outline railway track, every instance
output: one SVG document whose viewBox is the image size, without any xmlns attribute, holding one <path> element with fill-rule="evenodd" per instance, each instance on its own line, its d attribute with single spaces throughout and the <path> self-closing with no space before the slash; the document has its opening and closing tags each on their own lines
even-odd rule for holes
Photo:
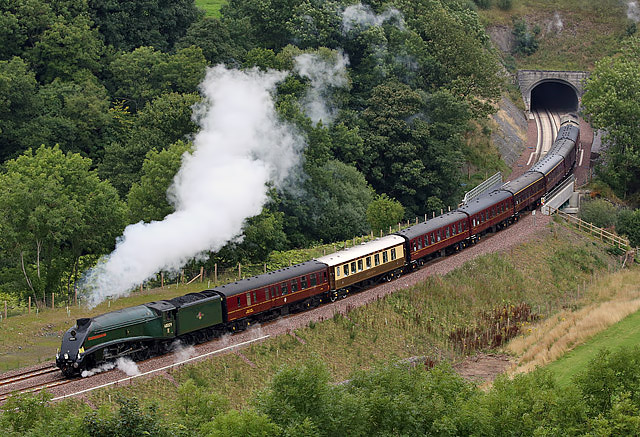
<svg viewBox="0 0 640 437">
<path fill-rule="evenodd" d="M 536 151 L 532 152 L 527 163 L 527 166 L 531 166 L 544 157 L 551 148 L 555 140 L 556 134 L 560 126 L 560 118 L 561 114 L 548 109 L 532 110 L 532 114 L 536 123 L 537 136 Z"/>
<path fill-rule="evenodd" d="M 9 397 L 16 394 L 33 393 L 70 382 L 71 380 L 65 379 L 57 367 L 51 365 L 44 368 L 26 371 L 9 376 L 0 378 L 0 402 L 4 402 Z"/>
</svg>

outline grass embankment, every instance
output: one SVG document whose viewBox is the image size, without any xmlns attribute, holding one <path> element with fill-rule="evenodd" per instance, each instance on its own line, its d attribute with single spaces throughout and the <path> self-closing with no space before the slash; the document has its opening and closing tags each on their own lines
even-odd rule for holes
<svg viewBox="0 0 640 437">
<path fill-rule="evenodd" d="M 575 284 L 590 284 L 600 275 L 614 269 L 618 261 L 608 256 L 604 248 L 598 244 L 573 234 L 556 225 L 554 232 L 508 253 L 484 256 L 443 277 L 436 276 L 415 287 L 400 291 L 365 307 L 351 309 L 346 315 L 337 314 L 330 319 L 293 331 L 304 343 L 291 336 L 276 337 L 242 350 L 243 357 L 236 354 L 220 356 L 170 372 L 173 379 L 156 378 L 138 383 L 132 388 L 120 388 L 100 391 L 91 395 L 92 402 L 100 404 L 114 398 L 114 394 L 122 390 L 127 397 L 133 395 L 160 402 L 160 408 L 168 415 L 174 414 L 170 400 L 175 397 L 176 386 L 190 379 L 206 391 L 223 394 L 236 406 L 244 404 L 255 390 L 263 387 L 273 374 L 284 365 L 295 366 L 314 356 L 326 363 L 335 382 L 347 379 L 353 370 L 371 366 L 377 362 L 420 356 L 435 360 L 442 359 L 455 360 L 472 350 L 473 338 L 490 331 L 487 321 L 496 322 L 488 314 L 512 317 L 516 306 L 526 305 L 533 316 L 530 320 L 549 317 L 564 308 L 580 308 L 601 298 L 590 286 L 578 289 Z M 511 319 L 509 329 L 528 330 L 529 323 Z M 490 340 L 501 334 L 493 332 Z"/>
<path fill-rule="evenodd" d="M 597 60 L 615 53 L 621 40 L 625 35 L 628 22 L 626 15 L 626 3 L 618 0 L 514 0 L 512 10 L 503 11 L 494 6 L 488 10 L 479 12 L 485 24 L 489 28 L 496 26 L 505 26 L 512 27 L 513 19 L 525 19 L 530 29 L 537 25 L 540 29 L 538 50 L 530 56 L 516 56 L 516 65 L 518 69 L 567 70 L 591 70 Z"/>
</svg>

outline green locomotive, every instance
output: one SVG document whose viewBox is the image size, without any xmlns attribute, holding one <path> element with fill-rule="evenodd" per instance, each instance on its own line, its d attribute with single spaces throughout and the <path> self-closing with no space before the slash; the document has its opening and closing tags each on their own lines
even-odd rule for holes
<svg viewBox="0 0 640 437">
<path fill-rule="evenodd" d="M 216 292 L 208 290 L 197 293 L 192 293 L 169 300 L 156 301 L 100 315 L 93 318 L 82 318 L 77 320 L 77 324 L 64 334 L 61 348 L 56 355 L 56 364 L 62 371 L 65 376 L 74 376 L 101 363 L 111 361 L 121 357 L 128 357 L 139 360 L 167 352 L 174 340 L 181 339 L 191 343 L 200 342 L 214 337 L 222 331 L 223 319 L 221 296 Z"/>
</svg>

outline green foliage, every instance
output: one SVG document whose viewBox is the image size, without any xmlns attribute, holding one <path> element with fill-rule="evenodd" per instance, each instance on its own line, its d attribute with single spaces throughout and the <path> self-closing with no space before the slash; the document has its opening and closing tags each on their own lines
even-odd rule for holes
<svg viewBox="0 0 640 437">
<path fill-rule="evenodd" d="M 507 11 L 511 9 L 513 5 L 513 0 L 497 0 L 497 6 L 502 10 Z"/>
<path fill-rule="evenodd" d="M 527 56 L 536 52 L 539 46 L 538 36 L 540 33 L 540 29 L 537 25 L 530 31 L 525 20 L 521 19 L 518 20 L 514 19 L 513 26 L 513 32 L 515 39 L 514 51 L 519 54 Z"/>
<path fill-rule="evenodd" d="M 626 235 L 629 239 L 632 247 L 640 247 L 640 208 L 633 211 L 629 210 L 623 210 L 618 214 L 616 229 L 617 233 L 621 235 Z"/>
<path fill-rule="evenodd" d="M 191 151 L 192 144 L 179 141 L 165 149 L 159 151 L 154 148 L 148 152 L 142 167 L 142 174 L 139 182 L 134 183 L 129 192 L 127 199 L 129 210 L 129 223 L 135 223 L 141 220 L 148 223 L 155 220 L 159 221 L 175 210 L 168 202 L 167 192 L 181 164 L 183 154 Z"/>
<path fill-rule="evenodd" d="M 618 210 L 615 205 L 604 199 L 599 198 L 582 202 L 579 213 L 579 218 L 598 227 L 607 228 L 615 226 Z"/>
<path fill-rule="evenodd" d="M 559 389 L 550 373 L 543 370 L 539 370 L 528 374 L 519 374 L 511 378 L 504 376 L 498 377 L 494 383 L 493 388 L 480 403 L 491 417 L 492 435 L 499 436 L 524 435 L 576 435 L 585 431 L 585 424 L 587 413 L 587 409 L 577 390 L 571 389 Z"/>
<path fill-rule="evenodd" d="M 185 34 L 189 26 L 201 16 L 201 12 L 196 8 L 193 0 L 88 0 L 89 13 L 99 31 L 107 45 L 111 45 L 120 50 L 129 51 L 141 46 L 152 46 L 163 51 L 170 51 L 177 40 Z"/>
<path fill-rule="evenodd" d="M 12 430 L 18 432 L 24 432 L 29 430 L 36 425 L 39 420 L 45 421 L 52 416 L 51 412 L 47 407 L 47 402 L 53 397 L 44 391 L 36 395 L 28 394 L 12 396 L 2 405 L 2 422 L 8 430 Z"/>
<path fill-rule="evenodd" d="M 213 65 L 220 63 L 232 63 L 237 62 L 246 54 L 246 47 L 240 44 L 236 39 L 232 38 L 231 33 L 226 23 L 212 17 L 207 17 L 193 23 L 188 29 L 185 35 L 176 43 L 175 48 L 180 49 L 192 46 L 200 47 L 206 60 Z"/>
<path fill-rule="evenodd" d="M 139 402 L 136 398 L 127 399 L 123 397 L 117 398 L 118 408 L 116 412 L 109 411 L 106 403 L 97 411 L 92 411 L 85 417 L 84 422 L 87 434 L 91 437 L 136 437 L 141 435 L 156 436 L 170 436 L 168 430 L 163 426 L 159 419 L 156 406 L 152 405 L 144 409 L 140 407 Z"/>
<path fill-rule="evenodd" d="M 491 6 L 491 0 L 474 0 L 474 3 L 481 9 L 489 9 Z"/>
<path fill-rule="evenodd" d="M 215 393 L 211 392 L 209 387 L 197 386 L 193 379 L 187 379 L 185 382 L 181 383 L 177 390 L 177 400 L 176 400 L 178 412 L 181 417 L 183 422 L 189 430 L 195 431 L 202 425 L 213 420 L 227 411 L 229 407 L 229 401 L 225 398 Z"/>
<path fill-rule="evenodd" d="M 637 128 L 640 122 L 640 37 L 634 36 L 625 41 L 619 54 L 599 61 L 586 84 L 586 89 L 582 102 L 593 126 L 608 132 L 604 141 L 609 146 L 596 170 L 600 178 L 610 185 L 619 197 L 628 197 L 640 192 L 640 133 Z"/>
<path fill-rule="evenodd" d="M 404 209 L 400 203 L 394 199 L 389 198 L 386 194 L 382 194 L 370 203 L 367 209 L 367 220 L 371 230 L 375 233 L 381 230 L 385 230 L 401 221 L 404 216 Z"/>
<path fill-rule="evenodd" d="M 241 411 L 233 410 L 218 416 L 211 422 L 203 425 L 200 430 L 200 434 L 210 437 L 263 437 L 280 436 L 283 432 L 277 425 L 270 421 L 269 417 L 265 415 L 249 409 L 245 409 Z"/>
<path fill-rule="evenodd" d="M 606 416 L 615 410 L 615 405 L 620 402 L 625 403 L 617 408 L 632 409 L 636 412 L 640 407 L 640 374 L 638 370 L 640 366 L 640 348 L 636 346 L 632 348 L 622 348 L 614 352 L 605 349 L 601 350 L 584 371 L 574 378 L 574 382 L 580 390 L 592 417 L 600 415 Z"/>
<path fill-rule="evenodd" d="M 7 173 L 0 174 L 0 210 L 5 211 L 0 217 L 0 227 L 3 231 L 0 238 L 10 264 L 6 266 L 12 274 L 13 290 L 22 290 L 28 287 L 36 299 L 42 299 L 45 293 L 58 292 L 64 276 L 68 284 L 76 271 L 79 257 L 89 254 L 99 254 L 112 247 L 116 235 L 121 232 L 124 222 L 124 208 L 114 188 L 107 182 L 101 181 L 94 171 L 90 171 L 91 161 L 76 154 L 62 152 L 59 147 L 49 148 L 42 146 L 35 153 L 30 149 L 17 159 L 6 162 Z"/>
<path fill-rule="evenodd" d="M 172 92 L 184 94 L 196 92 L 198 85 L 204 78 L 207 63 L 201 48 L 192 46 L 177 50 L 175 54 L 165 53 L 148 46 L 137 48 L 131 52 L 119 52 L 109 66 L 109 71 L 112 76 L 108 87 L 112 95 L 119 100 L 124 100 L 131 109 L 135 112 L 144 108 L 147 103 L 163 94 Z"/>
</svg>

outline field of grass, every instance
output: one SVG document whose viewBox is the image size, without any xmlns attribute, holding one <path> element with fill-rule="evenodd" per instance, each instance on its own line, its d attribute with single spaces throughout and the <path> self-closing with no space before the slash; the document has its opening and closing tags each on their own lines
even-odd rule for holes
<svg viewBox="0 0 640 437">
<path fill-rule="evenodd" d="M 198 8 L 204 10 L 207 16 L 220 17 L 220 10 L 223 5 L 227 3 L 227 0 L 196 0 L 195 3 Z"/>
<path fill-rule="evenodd" d="M 606 330 L 600 332 L 587 342 L 579 346 L 567 353 L 561 358 L 547 366 L 556 376 L 559 385 L 564 386 L 570 385 L 573 377 L 582 370 L 596 355 L 599 350 L 606 348 L 612 351 L 625 348 L 630 348 L 640 344 L 640 311 L 636 311 L 623 319 Z"/>
</svg>

